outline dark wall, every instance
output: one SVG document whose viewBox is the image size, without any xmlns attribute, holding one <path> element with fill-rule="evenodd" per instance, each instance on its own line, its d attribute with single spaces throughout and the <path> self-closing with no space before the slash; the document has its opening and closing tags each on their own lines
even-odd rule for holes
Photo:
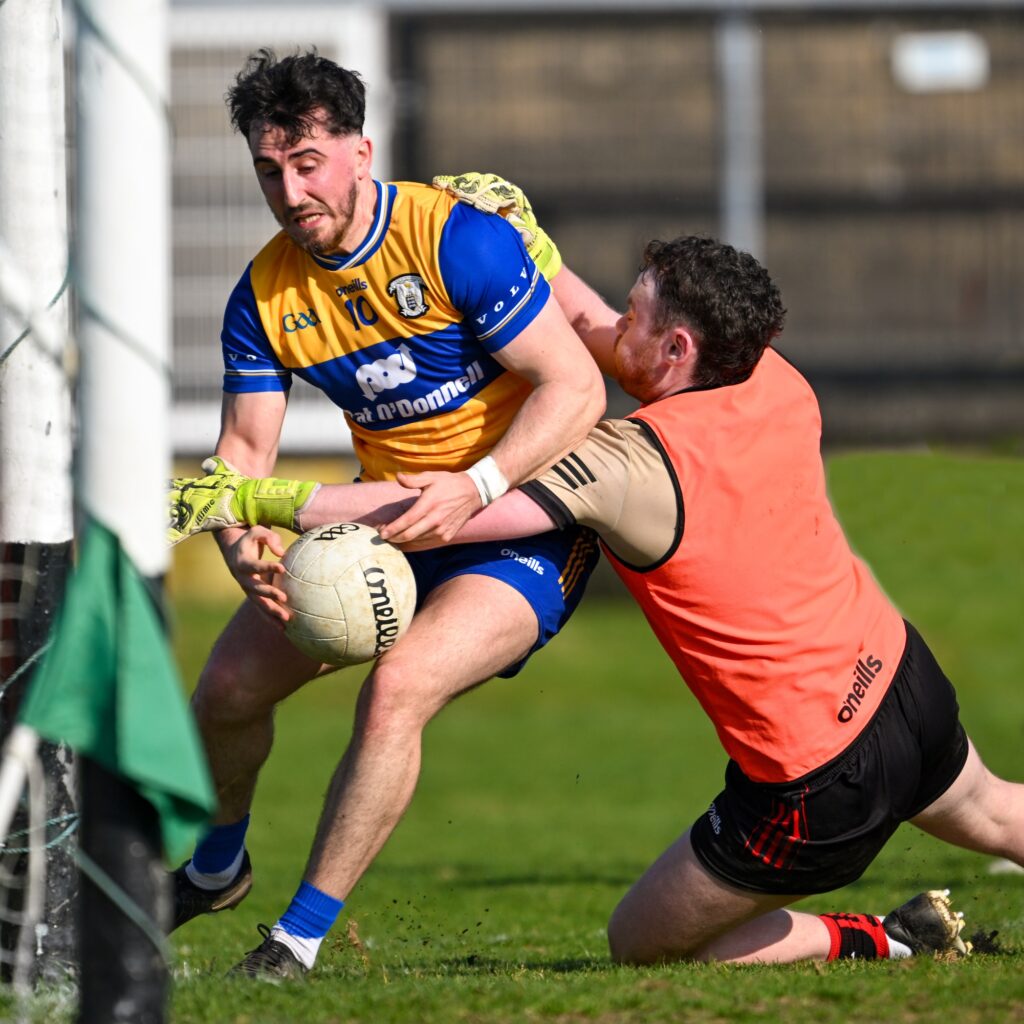
<svg viewBox="0 0 1024 1024">
<path fill-rule="evenodd" d="M 961 12 L 870 15 L 761 15 L 765 236 L 763 260 L 783 290 L 790 322 L 779 347 L 807 372 L 821 394 L 828 438 L 837 442 L 974 439 L 1024 432 L 1024 120 L 1024 13 L 965 11 Z M 396 177 L 426 179 L 439 172 L 494 169 L 523 185 L 572 266 L 613 301 L 629 290 L 643 240 L 686 232 L 719 233 L 721 104 L 714 20 L 706 16 L 623 14 L 619 16 L 533 16 L 518 23 L 481 17 L 395 17 L 393 36 L 397 74 Z M 900 33 L 968 29 L 984 39 L 991 60 L 988 84 L 975 91 L 908 93 L 892 73 L 892 47 Z"/>
</svg>

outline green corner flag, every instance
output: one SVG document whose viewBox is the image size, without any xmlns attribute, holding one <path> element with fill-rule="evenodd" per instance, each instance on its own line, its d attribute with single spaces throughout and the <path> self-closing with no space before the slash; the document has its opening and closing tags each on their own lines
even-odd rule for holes
<svg viewBox="0 0 1024 1024">
<path fill-rule="evenodd" d="M 211 815 L 215 802 L 204 756 L 163 629 L 145 584 L 115 535 L 93 519 L 85 532 L 79 564 L 73 573 L 53 631 L 51 644 L 30 686 L 21 711 L 21 720 L 50 741 L 62 742 L 128 781 L 159 813 L 165 857 L 174 860 L 184 856 Z"/>
</svg>

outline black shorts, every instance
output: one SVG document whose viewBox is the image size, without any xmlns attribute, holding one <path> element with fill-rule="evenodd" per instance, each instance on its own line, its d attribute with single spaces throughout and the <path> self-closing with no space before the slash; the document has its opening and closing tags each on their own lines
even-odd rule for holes
<svg viewBox="0 0 1024 1024">
<path fill-rule="evenodd" d="M 866 728 L 845 751 L 820 768 L 795 781 L 776 784 L 754 783 L 730 759 L 724 789 L 689 833 L 696 856 L 713 875 L 734 887 L 759 893 L 778 895 L 807 895 L 830 891 L 855 881 L 862 874 L 900 824 L 921 812 L 948 789 L 963 769 L 969 745 L 960 721 L 956 693 L 918 632 L 908 622 L 906 647 L 890 688 Z"/>
</svg>

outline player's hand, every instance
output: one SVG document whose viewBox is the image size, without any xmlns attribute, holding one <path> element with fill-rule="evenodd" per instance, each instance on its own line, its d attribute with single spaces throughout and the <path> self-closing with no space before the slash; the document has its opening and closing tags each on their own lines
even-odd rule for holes
<svg viewBox="0 0 1024 1024">
<path fill-rule="evenodd" d="M 432 185 L 453 195 L 460 201 L 471 205 L 485 213 L 502 215 L 517 229 L 529 254 L 548 282 L 558 273 L 562 265 L 560 253 L 552 239 L 540 226 L 530 203 L 522 189 L 494 173 L 466 172 L 458 175 L 438 175 L 433 178 Z"/>
<path fill-rule="evenodd" d="M 179 478 L 172 481 L 169 496 L 168 542 L 172 546 L 197 533 L 239 526 L 263 524 L 293 529 L 296 516 L 319 490 L 319 483 L 275 478 L 249 478 L 216 455 L 205 460 L 201 467 L 208 475 L 198 478 Z"/>
<path fill-rule="evenodd" d="M 276 584 L 277 577 L 284 573 L 284 566 L 278 561 L 263 557 L 266 549 L 279 558 L 284 555 L 286 547 L 280 536 L 266 527 L 258 526 L 246 530 L 221 548 L 229 570 L 249 599 L 276 625 L 282 629 L 292 614 L 287 606 L 287 595 Z"/>
<path fill-rule="evenodd" d="M 482 507 L 479 491 L 471 478 L 464 472 L 430 472 L 419 474 L 399 473 L 397 479 L 404 487 L 421 490 L 420 496 L 405 513 L 393 521 L 378 528 L 381 538 L 398 545 L 415 544 L 415 549 L 437 546 L 451 541 L 471 516 Z"/>
<path fill-rule="evenodd" d="M 166 534 L 169 545 L 173 546 L 197 533 L 245 524 L 235 503 L 237 489 L 248 479 L 219 457 L 214 456 L 204 461 L 201 467 L 208 475 L 196 478 L 177 478 L 171 481 L 171 488 L 168 495 L 168 525 Z"/>
</svg>

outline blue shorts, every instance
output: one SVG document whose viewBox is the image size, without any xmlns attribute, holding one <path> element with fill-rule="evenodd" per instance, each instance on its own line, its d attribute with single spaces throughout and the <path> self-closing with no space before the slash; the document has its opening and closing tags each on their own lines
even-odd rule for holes
<svg viewBox="0 0 1024 1024">
<path fill-rule="evenodd" d="M 578 526 L 567 529 L 514 540 L 455 545 L 407 554 L 417 583 L 417 608 L 431 591 L 449 579 L 468 574 L 487 576 L 504 582 L 526 598 L 536 615 L 538 623 L 538 639 L 525 658 L 498 674 L 505 679 L 518 673 L 532 653 L 546 644 L 569 619 L 582 597 L 587 582 L 599 558 L 597 538 L 593 531 Z"/>
</svg>

